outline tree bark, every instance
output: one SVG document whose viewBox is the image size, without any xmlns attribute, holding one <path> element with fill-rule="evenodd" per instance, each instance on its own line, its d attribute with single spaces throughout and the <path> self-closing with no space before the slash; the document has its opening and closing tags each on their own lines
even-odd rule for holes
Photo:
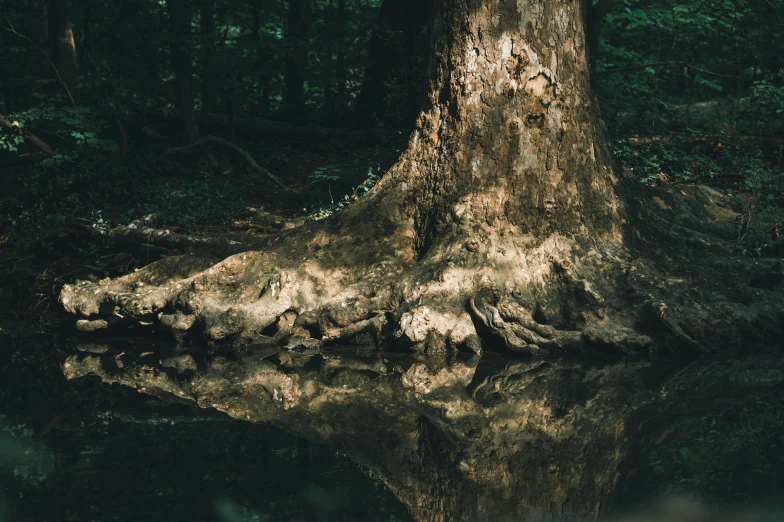
<svg viewBox="0 0 784 522">
<path fill-rule="evenodd" d="M 259 75 L 260 101 L 261 115 L 265 117 L 269 115 L 270 109 L 270 89 L 271 79 L 265 68 L 261 66 L 264 59 L 264 52 L 261 29 L 261 14 L 262 0 L 255 0 L 253 4 L 252 25 L 252 30 L 255 40 L 256 49 L 255 53 L 259 64 L 258 77 Z"/>
<path fill-rule="evenodd" d="M 68 11 L 68 3 L 61 0 L 48 0 L 48 25 L 49 49 L 52 63 L 56 69 L 56 73 L 70 92 L 72 97 L 77 88 L 79 72 L 75 41 L 70 17 Z"/>
<path fill-rule="evenodd" d="M 366 196 L 336 215 L 259 241 L 257 250 L 239 253 L 213 265 L 191 256 L 168 257 L 118 279 L 65 285 L 59 298 L 69 312 L 81 315 L 85 331 L 121 324 L 154 325 L 171 331 L 178 340 L 236 340 L 230 356 L 136 354 L 149 348 L 146 344 L 107 356 L 77 355 L 62 365 L 68 378 L 91 374 L 150 393 L 183 399 L 250 421 L 274 423 L 300 435 L 330 443 L 371 467 L 420 521 L 595 519 L 609 507 L 615 487 L 631 475 L 630 444 L 640 453 L 661 443 L 671 432 L 645 433 L 634 410 L 645 407 L 656 420 L 679 405 L 682 419 L 704 414 L 704 400 L 729 385 L 723 364 L 712 363 L 679 372 L 650 370 L 648 358 L 661 353 L 780 348 L 784 310 L 784 262 L 733 256 L 737 216 L 722 194 L 703 186 L 679 186 L 676 190 L 646 189 L 614 174 L 590 90 L 583 0 L 520 2 L 516 0 L 434 0 L 430 25 L 434 40 L 423 110 L 401 159 Z M 350 361 L 328 345 L 349 340 L 384 346 L 385 352 Z M 508 350 L 529 356 L 500 364 L 450 352 L 485 350 Z M 428 360 L 402 362 L 387 352 L 399 346 L 433 356 Z M 681 398 L 700 379 L 699 407 L 687 408 Z M 748 383 L 760 375 L 743 373 L 735 381 Z M 625 364 L 608 364 L 607 355 L 623 356 Z M 575 357 L 600 354 L 602 363 Z"/>
<path fill-rule="evenodd" d="M 290 0 L 287 15 L 286 38 L 287 54 L 285 80 L 285 103 L 295 110 L 301 111 L 305 101 L 304 85 L 310 34 L 311 16 L 311 0 Z"/>
<path fill-rule="evenodd" d="M 198 139 L 198 132 L 196 127 L 194 103 L 190 65 L 191 35 L 191 12 L 186 0 L 167 0 L 168 7 L 173 37 L 172 50 L 172 64 L 175 72 L 177 89 L 177 106 L 182 115 L 186 136 L 191 143 Z"/>
</svg>

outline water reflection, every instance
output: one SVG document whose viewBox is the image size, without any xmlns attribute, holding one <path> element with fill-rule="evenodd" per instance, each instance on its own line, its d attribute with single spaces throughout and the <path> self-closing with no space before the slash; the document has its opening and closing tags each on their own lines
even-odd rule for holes
<svg viewBox="0 0 784 522">
<path fill-rule="evenodd" d="M 665 432 L 668 423 L 651 424 L 649 412 L 677 400 L 677 386 L 668 400 L 661 393 L 685 374 L 670 367 L 653 367 L 647 361 L 515 360 L 488 355 L 481 359 L 463 354 L 441 362 L 347 346 L 316 354 L 302 355 L 275 350 L 246 348 L 212 353 L 199 350 L 177 353 L 166 347 L 99 345 L 81 345 L 82 353 L 70 357 L 62 367 L 68 379 L 97 374 L 104 382 L 129 386 L 171 404 L 194 405 L 223 412 L 234 418 L 269 424 L 346 454 L 379 477 L 418 521 L 595 520 L 626 487 L 625 498 L 631 503 L 641 495 L 626 486 L 642 474 L 635 464 Z M 313 487 L 306 494 L 317 511 L 332 500 L 328 491 Z M 229 502 L 223 512 L 234 513 Z"/>
</svg>

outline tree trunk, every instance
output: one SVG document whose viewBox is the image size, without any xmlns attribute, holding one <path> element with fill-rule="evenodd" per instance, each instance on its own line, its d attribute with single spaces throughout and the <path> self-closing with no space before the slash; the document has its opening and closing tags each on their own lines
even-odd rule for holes
<svg viewBox="0 0 784 522">
<path fill-rule="evenodd" d="M 732 255 L 735 215 L 721 194 L 708 188 L 679 186 L 674 191 L 637 189 L 613 173 L 590 92 L 583 1 L 435 0 L 430 24 L 434 39 L 425 107 L 401 159 L 365 197 L 334 216 L 278 235 L 217 264 L 196 256 L 167 257 L 118 279 L 65 285 L 59 298 L 67 310 L 83 317 L 76 326 L 86 333 L 117 324 L 159 325 L 179 338 L 251 342 L 235 357 L 220 356 L 198 365 L 189 354 L 167 359 L 165 371 L 149 365 L 159 357 L 127 355 L 121 366 L 105 355 L 72 357 L 63 366 L 69 377 L 93 373 L 105 379 L 215 407 L 237 418 L 272 423 L 347 450 L 377 471 L 418 520 L 545 520 L 567 514 L 595 518 L 609 506 L 610 494 L 625 471 L 623 443 L 635 430 L 640 451 L 662 442 L 668 431 L 646 438 L 630 410 L 660 400 L 658 414 L 680 403 L 661 390 L 644 357 L 676 350 L 692 353 L 725 347 L 780 346 L 784 313 L 784 264 L 776 260 L 751 260 Z M 445 365 L 434 359 L 405 366 L 379 353 L 347 370 L 326 345 L 347 340 L 407 348 L 440 358 L 452 351 L 510 350 L 527 356 L 496 369 L 491 359 L 482 371 L 478 357 L 450 356 Z M 619 366 L 575 358 L 595 354 L 638 358 Z M 169 237 L 172 232 L 150 230 L 145 241 Z M 290 353 L 320 354 L 304 364 Z M 690 381 L 668 370 L 680 390 Z M 183 378 L 172 378 L 170 368 L 182 368 Z M 714 372 L 703 381 L 726 382 Z M 556 361 L 555 354 L 569 354 L 567 361 Z"/>
<path fill-rule="evenodd" d="M 190 67 L 191 32 L 191 13 L 186 0 L 167 0 L 173 36 L 172 50 L 172 64 L 175 72 L 177 91 L 177 106 L 182 115 L 186 136 L 191 143 L 198 139 L 198 133 L 195 122 L 195 114 Z"/>
<path fill-rule="evenodd" d="M 651 194 L 614 176 L 590 91 L 582 1 L 521 3 L 511 0 L 463 2 L 434 1 L 431 24 L 434 38 L 425 108 L 400 160 L 365 197 L 329 219 L 305 225 L 269 240 L 268 248 L 235 255 L 209 269 L 191 259 L 167 258 L 117 280 L 64 286 L 60 299 L 69 311 L 85 316 L 79 327 L 90 331 L 107 323 L 101 316 L 116 314 L 130 321 L 161 324 L 180 338 L 185 333 L 218 339 L 280 343 L 292 349 L 315 349 L 333 342 L 356 338 L 438 355 L 457 348 L 480 353 L 489 346 L 529 355 L 602 351 L 632 354 L 654 348 L 652 335 L 670 350 L 740 345 L 747 334 L 766 340 L 781 334 L 782 295 L 762 295 L 758 286 L 777 279 L 780 268 L 745 261 L 708 259 L 696 269 L 695 259 L 705 259 L 705 249 L 728 256 L 736 230 L 729 216 L 735 215 L 719 196 L 701 187 Z M 727 283 L 733 289 L 717 288 L 713 281 L 719 268 L 733 272 Z M 658 265 L 681 271 L 681 278 L 659 272 Z M 696 305 L 692 285 L 705 289 Z M 728 305 L 725 290 L 739 301 Z M 711 317 L 732 317 L 718 325 Z M 678 246 L 663 253 L 661 244 Z"/>
<path fill-rule="evenodd" d="M 345 0 L 338 0 L 337 28 L 338 40 L 338 45 L 336 61 L 336 79 L 337 85 L 336 94 L 337 102 L 342 109 L 345 106 L 346 96 L 346 78 L 345 55 L 345 41 L 346 19 L 346 13 Z"/>
<path fill-rule="evenodd" d="M 287 51 L 285 82 L 286 87 L 285 94 L 285 103 L 296 111 L 301 111 L 305 100 L 304 86 L 309 42 L 311 18 L 311 0 L 290 0 L 287 15 L 286 39 Z"/>
<path fill-rule="evenodd" d="M 253 4 L 252 25 L 252 31 L 254 35 L 256 48 L 255 53 L 259 66 L 258 77 L 259 75 L 260 100 L 261 114 L 265 117 L 269 115 L 270 109 L 270 87 L 271 79 L 265 68 L 261 66 L 264 59 L 264 51 L 261 30 L 261 12 L 262 0 L 255 0 Z"/>
<path fill-rule="evenodd" d="M 217 81 L 212 61 L 215 44 L 215 3 L 211 0 L 203 3 L 200 15 L 200 27 L 201 65 L 202 105 L 202 110 L 207 111 L 214 111 L 217 106 L 217 96 L 214 82 Z"/>
<path fill-rule="evenodd" d="M 39 65 L 40 69 L 39 71 L 42 78 L 48 78 L 51 74 L 51 66 L 50 61 L 51 55 L 49 37 L 49 22 L 48 3 L 42 3 L 40 6 L 39 17 L 39 45 L 41 49 L 46 49 L 46 53 L 42 53 L 41 59 Z"/>
<path fill-rule="evenodd" d="M 78 77 L 79 73 L 76 47 L 67 3 L 60 0 L 48 0 L 48 29 L 50 57 L 55 68 L 54 76 L 61 80 L 73 97 L 78 84 Z"/>
<path fill-rule="evenodd" d="M 9 93 L 7 89 L 5 80 L 6 76 L 6 67 L 0 67 L 0 113 L 7 114 L 10 108 Z M 5 35 L 5 31 L 0 30 L 0 63 L 4 62 L 6 57 Z M 5 19 L 4 7 L 0 4 L 0 22 L 4 21 Z"/>
<path fill-rule="evenodd" d="M 587 0 L 586 5 L 587 12 L 586 29 L 586 35 L 589 54 L 589 68 L 592 74 L 595 71 L 601 32 L 605 17 L 611 10 L 615 0 L 599 0 L 594 4 L 591 0 Z"/>
</svg>

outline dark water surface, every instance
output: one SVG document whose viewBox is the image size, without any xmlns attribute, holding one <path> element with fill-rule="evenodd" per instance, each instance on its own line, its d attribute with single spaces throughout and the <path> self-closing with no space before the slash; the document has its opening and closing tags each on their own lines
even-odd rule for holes
<svg viewBox="0 0 784 522">
<path fill-rule="evenodd" d="M 107 385 L 90 377 L 66 382 L 58 365 L 68 347 L 56 345 L 32 342 L 5 353 L 0 378 L 0 522 L 43 521 L 218 521 L 411 521 L 406 509 L 369 471 L 333 449 L 299 438 L 274 427 L 235 420 L 221 414 L 207 414 L 204 420 L 193 420 L 189 409 L 169 406 L 158 400 L 121 387 Z"/>
<path fill-rule="evenodd" d="M 213 353 L 198 361 L 199 370 L 173 375 L 173 381 L 232 374 L 231 361 L 258 372 L 269 395 L 288 394 L 272 424 L 244 422 L 209 408 L 197 408 L 173 395 L 139 393 L 131 387 L 105 383 L 108 374 L 134 380 L 140 353 L 147 350 L 166 361 L 173 347 L 141 339 L 126 342 L 102 341 L 86 349 L 73 340 L 50 336 L 0 346 L 0 522 L 41 521 L 306 521 L 521 520 L 519 513 L 540 513 L 543 521 L 574 521 L 569 509 L 607 511 L 607 492 L 612 491 L 620 513 L 654 503 L 654 507 L 623 520 L 660 522 L 741 521 L 784 521 L 784 515 L 749 510 L 761 500 L 777 503 L 784 497 L 784 394 L 781 389 L 751 390 L 722 381 L 726 369 L 718 365 L 649 365 L 643 361 L 593 360 L 532 361 L 489 353 L 482 360 L 466 355 L 439 361 L 339 346 L 331 353 L 300 355 L 266 352 L 229 356 L 217 366 L 208 366 Z M 100 373 L 66 381 L 62 364 L 69 358 L 101 363 Z M 278 403 L 256 404 L 238 389 L 236 398 L 249 414 L 267 411 Z M 705 500 L 697 504 L 680 498 L 657 503 L 660 494 L 689 493 Z M 719 500 L 734 504 L 719 515 L 706 506 Z M 216 401 L 234 404 L 230 385 Z M 413 513 L 384 484 L 404 496 Z M 315 435 L 309 440 L 280 429 Z M 476 515 L 459 516 L 472 508 Z M 315 406 L 321 392 L 325 403 Z"/>
</svg>

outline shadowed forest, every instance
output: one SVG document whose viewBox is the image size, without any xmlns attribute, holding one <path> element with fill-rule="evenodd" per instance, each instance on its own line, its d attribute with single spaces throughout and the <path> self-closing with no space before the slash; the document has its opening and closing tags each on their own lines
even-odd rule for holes
<svg viewBox="0 0 784 522">
<path fill-rule="evenodd" d="M 0 521 L 208 520 L 213 521 L 592 520 L 638 513 L 622 520 L 777 520 L 784 486 L 784 6 L 783 0 L 541 0 L 528 2 L 420 0 L 0 0 Z"/>
</svg>

